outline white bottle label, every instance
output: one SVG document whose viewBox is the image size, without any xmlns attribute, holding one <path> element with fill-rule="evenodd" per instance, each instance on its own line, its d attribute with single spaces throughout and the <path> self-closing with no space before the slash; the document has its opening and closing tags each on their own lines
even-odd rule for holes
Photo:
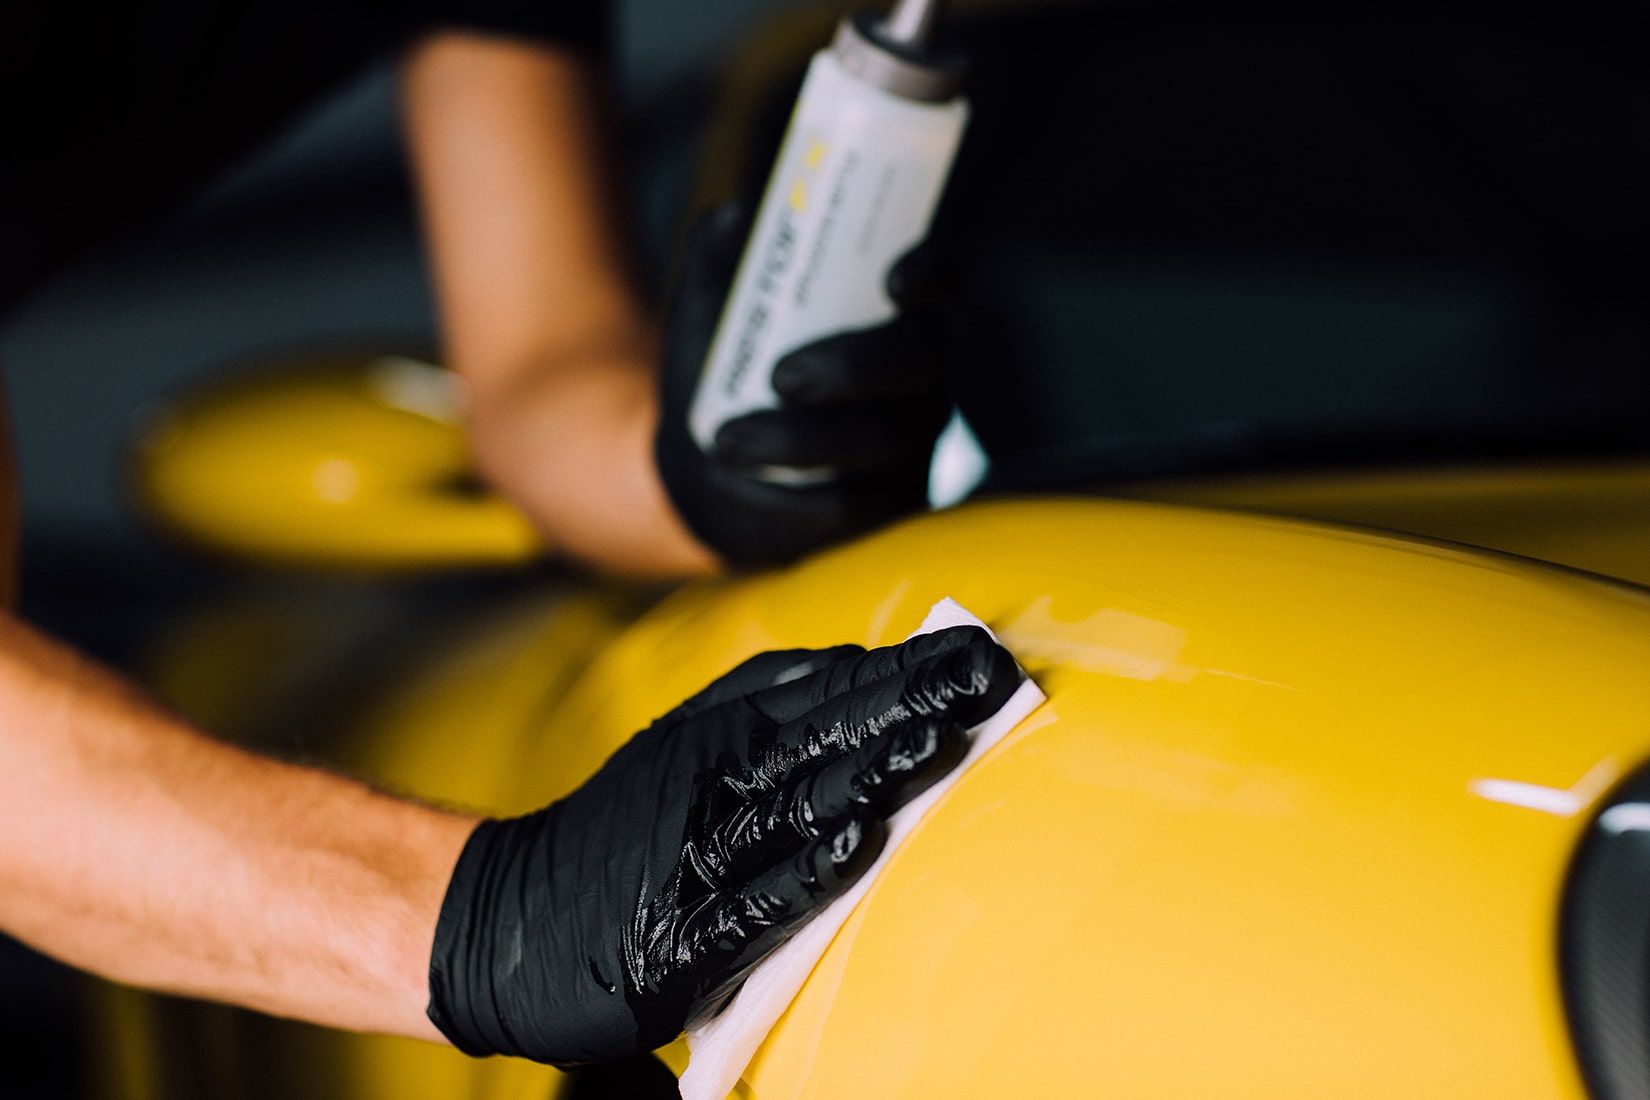
<svg viewBox="0 0 1650 1100">
<path fill-rule="evenodd" d="M 967 104 L 961 97 L 940 105 L 902 99 L 855 80 L 828 50 L 813 58 L 708 356 L 689 416 L 690 431 L 701 447 L 710 447 L 720 426 L 732 418 L 779 403 L 770 382 L 773 364 L 788 351 L 833 333 L 870 326 L 891 318 L 896 310 L 883 285 L 890 267 L 926 235 L 967 120 Z"/>
</svg>

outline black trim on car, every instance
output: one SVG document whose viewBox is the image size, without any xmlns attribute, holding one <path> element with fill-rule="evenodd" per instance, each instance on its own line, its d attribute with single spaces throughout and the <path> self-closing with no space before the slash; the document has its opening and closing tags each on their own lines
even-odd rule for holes
<svg viewBox="0 0 1650 1100">
<path fill-rule="evenodd" d="M 1650 1100 L 1650 769 L 1642 770 L 1614 793 L 1592 822 L 1572 869 L 1561 918 L 1561 969 L 1566 1010 L 1582 1071 L 1595 1100 Z"/>
</svg>

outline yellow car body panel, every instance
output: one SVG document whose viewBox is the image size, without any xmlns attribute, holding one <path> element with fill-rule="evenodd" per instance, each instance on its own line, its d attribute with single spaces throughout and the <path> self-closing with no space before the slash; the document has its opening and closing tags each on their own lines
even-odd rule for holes
<svg viewBox="0 0 1650 1100">
<path fill-rule="evenodd" d="M 1639 593 L 1516 561 L 1354 532 L 1215 513 L 1090 501 L 1041 501 L 973 507 L 927 518 L 776 576 L 681 593 L 612 644 L 566 701 L 567 726 L 552 722 L 539 743 L 543 767 L 580 728 L 621 735 L 745 652 L 777 645 L 895 641 L 942 595 L 957 598 L 991 624 L 1049 694 L 1046 706 L 956 786 L 874 888 L 746 1075 L 752 1097 L 974 1094 L 1580 1096 L 1557 990 L 1555 904 L 1588 806 L 1646 753 L 1650 606 Z"/>
<path fill-rule="evenodd" d="M 1591 571 L 1641 584 L 1650 584 L 1650 465 L 1642 457 L 1350 471 L 1319 471 L 1193 479 L 1128 486 L 1128 496 L 1338 521 L 1453 540 Z"/>
<path fill-rule="evenodd" d="M 353 723 L 339 760 L 397 790 L 504 814 L 528 810 L 572 789 L 630 734 L 745 656 L 770 647 L 896 642 L 942 597 L 956 598 L 999 633 L 1048 695 L 1048 702 L 950 790 L 858 907 L 749 1068 L 737 1094 L 749 1098 L 1049 1095 L 1583 1097 L 1559 988 L 1557 918 L 1567 870 L 1594 805 L 1650 753 L 1650 599 L 1637 588 L 1499 553 L 1368 530 L 1219 509 L 1081 497 L 977 503 L 921 517 L 782 571 L 684 586 L 652 606 L 611 588 L 547 589 L 460 629 Z M 1616 548 L 1609 513 L 1648 481 L 1641 469 L 1508 472 L 1476 516 L 1460 505 L 1491 482 L 1435 492 L 1445 475 L 1424 472 L 1360 484 L 1354 479 L 1184 487 L 1186 499 L 1404 524 L 1521 550 L 1518 500 L 1591 533 L 1557 558 L 1594 569 L 1634 553 Z M 295 1051 L 291 1081 L 328 1082 L 304 1094 L 367 1098 L 553 1096 L 563 1079 L 553 1070 L 505 1060 L 473 1061 L 432 1045 L 334 1034 L 194 1007 L 192 1019 L 239 1018 L 247 1049 Z M 186 645 L 156 682 L 188 685 Z M 125 1097 L 157 1077 L 129 1058 Z M 267 1055 L 245 1061 L 278 1082 L 283 1069 Z M 678 1072 L 688 1055 L 680 1042 L 663 1053 Z M 1592 528 L 1566 501 L 1598 507 Z"/>
</svg>

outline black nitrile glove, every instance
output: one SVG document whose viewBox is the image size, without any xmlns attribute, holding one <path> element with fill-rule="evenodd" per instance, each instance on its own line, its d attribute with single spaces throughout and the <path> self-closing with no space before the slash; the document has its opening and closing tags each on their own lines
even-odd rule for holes
<svg viewBox="0 0 1650 1100">
<path fill-rule="evenodd" d="M 562 1065 L 608 1060 L 656 1048 L 674 1038 L 690 1020 L 717 1010 L 747 971 L 868 868 L 885 840 L 884 818 L 959 762 L 967 750 L 965 730 L 995 713 L 1019 684 L 1010 656 L 979 628 L 959 626 L 868 653 L 858 646 L 768 653 L 752 658 L 634 737 L 573 794 L 526 818 L 486 821 L 473 833 L 456 866 L 439 919 L 432 956 L 430 1017 L 455 1046 L 471 1054 L 505 1053 Z"/>
<path fill-rule="evenodd" d="M 952 409 L 944 378 L 937 304 L 941 289 L 931 248 L 920 248 L 905 256 L 889 275 L 886 289 L 901 311 L 894 319 L 872 328 L 841 332 L 789 352 L 774 366 L 773 383 L 781 405 L 731 420 L 719 430 L 713 454 L 703 452 L 690 434 L 687 414 L 751 225 L 748 211 L 730 204 L 709 212 L 696 227 L 667 324 L 656 459 L 672 502 L 690 528 L 707 545 L 733 564 L 758 565 L 786 562 L 810 550 L 857 535 L 925 506 L 933 446 Z M 835 472 L 828 481 L 803 485 L 777 484 L 755 475 L 762 467 L 827 468 Z"/>
</svg>

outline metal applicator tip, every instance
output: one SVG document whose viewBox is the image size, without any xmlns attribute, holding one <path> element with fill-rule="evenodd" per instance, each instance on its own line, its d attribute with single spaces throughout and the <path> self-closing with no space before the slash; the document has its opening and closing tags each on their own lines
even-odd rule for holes
<svg viewBox="0 0 1650 1100">
<path fill-rule="evenodd" d="M 881 35 L 890 43 L 901 46 L 919 47 L 926 43 L 939 16 L 944 0 L 900 0 L 878 28 Z"/>
</svg>

